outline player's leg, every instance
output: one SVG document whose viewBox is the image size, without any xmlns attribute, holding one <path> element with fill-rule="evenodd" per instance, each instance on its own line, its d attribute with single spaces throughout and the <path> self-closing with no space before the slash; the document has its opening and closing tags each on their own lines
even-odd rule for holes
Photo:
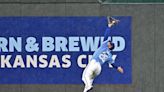
<svg viewBox="0 0 164 92">
<path fill-rule="evenodd" d="M 90 83 L 89 76 L 91 71 L 88 70 L 88 68 L 89 64 L 84 70 L 82 76 L 82 81 L 84 82 L 85 86 L 85 88 L 89 87 L 87 86 L 91 84 L 88 83 Z"/>
<path fill-rule="evenodd" d="M 92 68 L 88 70 L 93 71 L 89 74 L 88 72 L 88 76 L 85 77 L 88 78 L 89 82 L 89 85 L 91 86 L 86 86 L 84 90 L 84 92 L 89 92 L 93 89 L 93 85 L 92 85 L 95 78 L 99 75 L 101 71 L 101 67 L 100 63 L 99 63 L 95 61 L 96 62 L 94 62 L 90 65 L 92 65 Z M 87 80 L 87 79 L 86 78 L 86 80 Z"/>
<path fill-rule="evenodd" d="M 95 62 L 93 59 L 87 66 L 84 71 L 82 77 L 82 79 L 85 85 L 84 91 L 82 92 L 87 92 L 92 89 L 93 85 L 92 86 L 94 79 L 94 75 L 93 75 L 95 70 L 96 70 Z"/>
<path fill-rule="evenodd" d="M 83 81 L 85 85 L 84 91 L 82 92 L 87 92 L 91 89 L 92 89 L 93 86 L 92 85 L 93 81 L 90 77 L 91 74 L 88 73 L 83 76 Z"/>
<path fill-rule="evenodd" d="M 85 86 L 84 91 L 82 92 L 87 92 L 89 90 L 93 87 L 92 85 L 92 81 L 91 76 L 93 73 L 92 68 L 91 70 L 92 66 L 91 68 L 92 64 L 89 63 L 85 69 L 82 76 L 82 81 L 84 82 Z"/>
<path fill-rule="evenodd" d="M 98 63 L 97 62 L 95 66 L 97 67 L 94 73 L 94 74 L 96 78 L 99 74 L 100 76 L 101 70 L 101 65 Z"/>
</svg>

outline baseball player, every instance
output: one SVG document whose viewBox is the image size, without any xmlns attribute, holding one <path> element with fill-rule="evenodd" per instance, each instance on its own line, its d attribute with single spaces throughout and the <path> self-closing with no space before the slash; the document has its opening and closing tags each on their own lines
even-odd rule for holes
<svg viewBox="0 0 164 92">
<path fill-rule="evenodd" d="M 101 67 L 105 62 L 109 62 L 107 63 L 109 64 L 111 68 L 115 68 L 116 69 L 121 73 L 123 73 L 124 72 L 122 67 L 118 66 L 117 67 L 114 63 L 114 59 L 113 61 L 111 52 L 114 48 L 114 44 L 109 40 L 108 41 L 108 37 L 110 33 L 110 28 L 115 25 L 120 21 L 118 20 L 117 20 L 111 17 L 106 18 L 108 19 L 108 26 L 105 33 L 104 37 L 104 41 L 100 47 L 95 51 L 92 57 L 92 58 L 87 66 L 84 70 L 83 72 L 82 79 L 85 85 L 84 91 L 82 92 L 89 92 L 93 87 L 93 85 L 92 85 L 95 78 L 95 77 L 99 75 L 101 71 Z"/>
</svg>

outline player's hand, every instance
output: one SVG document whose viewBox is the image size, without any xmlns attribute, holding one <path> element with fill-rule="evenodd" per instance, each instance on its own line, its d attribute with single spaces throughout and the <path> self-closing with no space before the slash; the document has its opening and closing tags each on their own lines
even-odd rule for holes
<svg viewBox="0 0 164 92">
<path fill-rule="evenodd" d="M 122 73 L 123 75 L 124 71 L 122 67 L 118 67 L 117 70 L 121 73 Z"/>
</svg>

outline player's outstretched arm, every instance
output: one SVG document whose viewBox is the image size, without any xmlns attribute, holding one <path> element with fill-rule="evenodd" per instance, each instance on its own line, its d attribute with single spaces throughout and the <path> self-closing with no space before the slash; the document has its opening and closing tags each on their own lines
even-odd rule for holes
<svg viewBox="0 0 164 92">
<path fill-rule="evenodd" d="M 116 66 L 115 64 L 111 64 L 113 68 L 117 69 L 118 72 L 123 73 L 124 73 L 124 71 L 122 67 L 120 66 Z"/>
<path fill-rule="evenodd" d="M 107 16 L 109 17 L 107 17 L 108 22 L 108 26 L 109 28 L 119 23 L 121 21 L 112 17 Z"/>
<path fill-rule="evenodd" d="M 107 18 L 108 22 L 108 26 L 105 31 L 104 37 L 104 41 L 106 41 L 110 35 L 110 30 L 111 32 L 110 28 L 115 25 L 120 21 L 116 19 L 108 16 Z"/>
</svg>

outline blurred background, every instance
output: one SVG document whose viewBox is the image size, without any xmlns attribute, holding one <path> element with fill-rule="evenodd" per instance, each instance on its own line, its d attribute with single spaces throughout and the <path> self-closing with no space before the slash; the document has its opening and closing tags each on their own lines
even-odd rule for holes
<svg viewBox="0 0 164 92">
<path fill-rule="evenodd" d="M 124 0 L 131 3 L 125 5 L 126 2 L 118 4 L 114 4 L 115 2 L 119 2 L 122 0 L 108 0 L 113 4 L 106 4 L 107 0 L 68 0 L 0 0 L 0 16 L 132 16 L 132 84 L 124 85 L 95 85 L 95 86 L 92 92 L 164 92 L 164 73 L 163 75 L 164 69 L 164 41 L 164 5 L 159 3 L 155 4 L 149 3 L 142 4 L 134 3 L 136 4 L 130 4 L 134 1 L 138 1 L 136 0 Z M 37 84 L 33 85 L 24 84 L 24 85 L 19 84 L 15 85 L 11 84 L 7 85 L 1 84 L 0 87 L 0 92 L 57 92 L 83 92 L 83 84 L 79 85 L 61 85 L 49 84 L 41 85 Z M 147 2 L 149 0 L 140 0 L 139 3 L 143 2 Z M 157 0 L 162 2 L 162 0 Z M 105 4 L 101 4 L 101 2 L 104 3 Z M 154 2 L 153 0 L 150 1 Z"/>
</svg>

